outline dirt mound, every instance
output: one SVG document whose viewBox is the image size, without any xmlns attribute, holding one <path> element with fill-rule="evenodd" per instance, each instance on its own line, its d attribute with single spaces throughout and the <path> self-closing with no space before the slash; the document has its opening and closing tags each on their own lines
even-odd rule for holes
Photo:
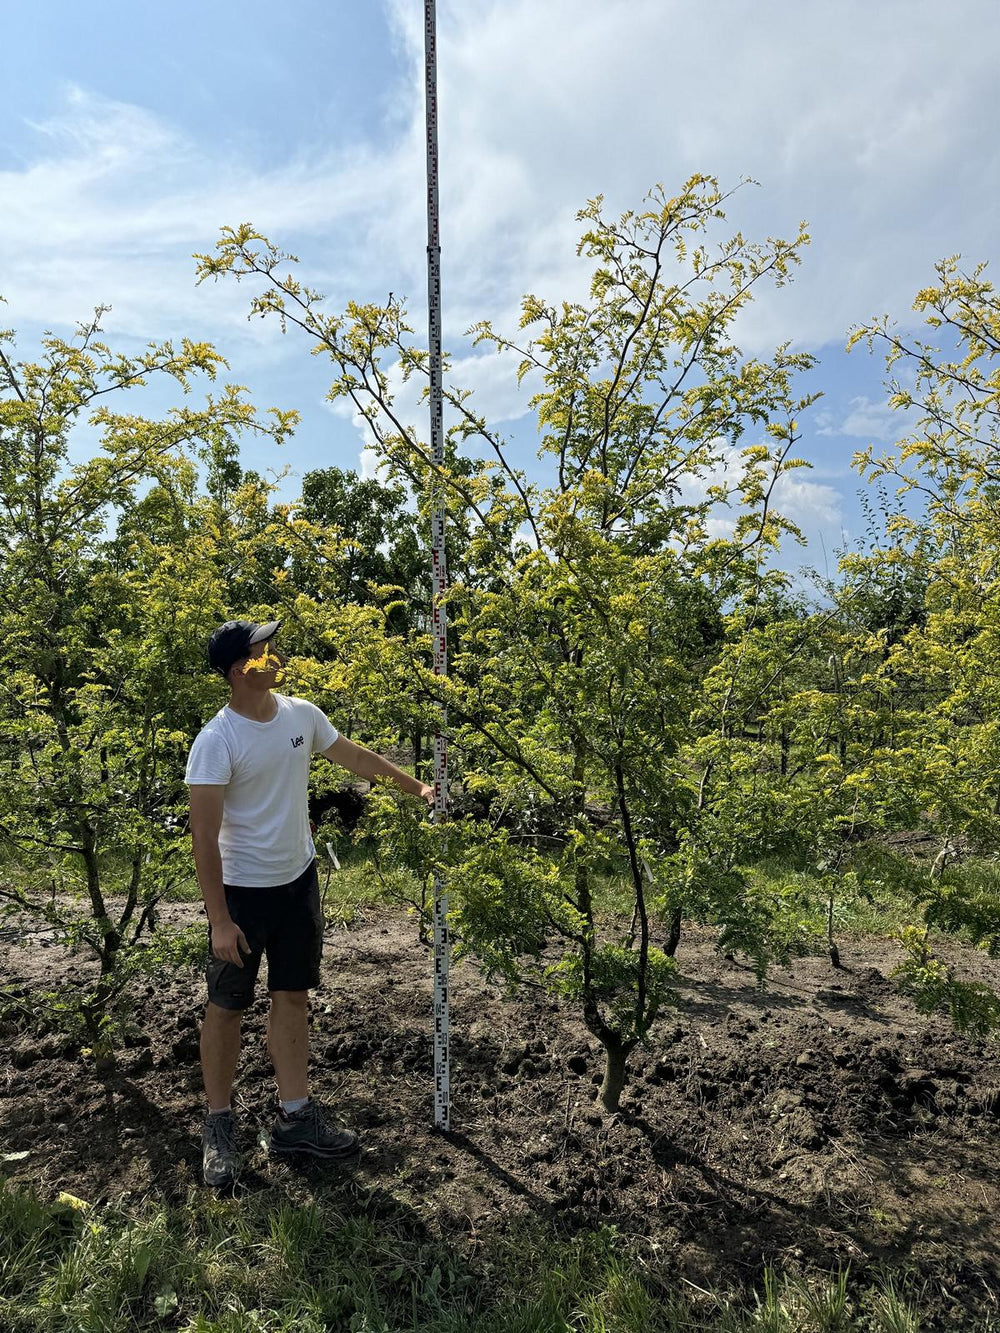
<svg viewBox="0 0 1000 1333">
<path fill-rule="evenodd" d="M 608 1117 L 595 1101 L 602 1053 L 581 1024 L 542 996 L 515 1002 L 493 993 L 471 964 L 453 971 L 453 1132 L 446 1140 L 432 1131 L 429 958 L 405 914 L 373 913 L 350 930 L 330 932 L 313 1017 L 314 1092 L 363 1135 L 364 1152 L 351 1169 L 309 1168 L 309 1184 L 344 1193 L 345 1206 L 406 1205 L 428 1228 L 474 1250 L 486 1233 L 539 1214 L 566 1232 L 614 1222 L 625 1244 L 658 1246 L 692 1282 L 733 1287 L 759 1281 L 764 1263 L 830 1269 L 849 1262 L 856 1279 L 885 1267 L 911 1266 L 928 1281 L 925 1304 L 941 1327 L 960 1328 L 969 1311 L 997 1310 L 1000 1264 L 995 1228 L 1000 1172 L 1000 1080 L 993 1045 L 957 1036 L 945 1020 L 920 1016 L 886 977 L 899 956 L 887 941 L 842 940 L 843 971 L 818 958 L 802 960 L 759 992 L 752 971 L 717 956 L 710 931 L 688 931 L 678 955 L 680 1008 L 661 1022 L 648 1049 L 635 1052 L 620 1115 Z M 139 995 L 132 1041 L 113 1073 L 98 1075 L 89 1056 L 31 1021 L 31 990 L 87 965 L 39 936 L 9 948 L 0 964 L 0 985 L 24 1004 L 0 1033 L 11 1059 L 0 1075 L 0 1132 L 5 1173 L 50 1194 L 64 1189 L 93 1201 L 149 1194 L 179 1202 L 200 1178 L 201 1090 L 197 1041 L 204 986 L 195 970 Z M 274 1084 L 263 1045 L 264 993 L 247 1016 L 237 1098 L 248 1156 L 244 1188 L 294 1187 L 290 1166 L 271 1162 L 254 1140 L 267 1127 Z M 1000 965 L 970 954 L 979 974 L 1000 985 Z M 177 919 L 191 919 L 196 909 L 171 908 Z"/>
</svg>

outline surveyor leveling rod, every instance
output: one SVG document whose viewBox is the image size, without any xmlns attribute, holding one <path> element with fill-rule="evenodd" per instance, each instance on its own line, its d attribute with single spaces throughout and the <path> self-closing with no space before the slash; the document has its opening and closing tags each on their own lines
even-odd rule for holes
<svg viewBox="0 0 1000 1333">
<path fill-rule="evenodd" d="M 431 446 L 435 469 L 444 466 L 441 335 L 441 303 L 438 168 L 436 40 L 436 0 L 425 0 L 426 135 L 427 141 L 428 301 L 429 329 Z M 443 878 L 435 873 L 434 886 L 434 1037 L 435 1127 L 446 1133 L 450 1129 L 449 992 L 450 941 L 447 920 L 448 896 Z M 441 600 L 447 585 L 445 538 L 445 496 L 437 471 L 432 477 L 432 569 L 434 674 L 443 677 L 447 672 L 446 608 Z M 447 761 L 446 740 L 443 730 L 446 714 L 442 705 L 441 724 L 434 738 L 434 821 L 439 824 L 447 818 Z"/>
</svg>

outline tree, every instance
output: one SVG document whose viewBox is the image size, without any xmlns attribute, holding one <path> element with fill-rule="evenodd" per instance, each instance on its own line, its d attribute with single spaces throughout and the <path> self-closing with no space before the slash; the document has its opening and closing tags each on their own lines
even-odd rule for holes
<svg viewBox="0 0 1000 1333">
<path fill-rule="evenodd" d="M 300 512 L 310 521 L 336 530 L 346 542 L 341 582 L 326 592 L 339 597 L 342 602 L 366 605 L 377 603 L 373 589 L 389 587 L 402 591 L 410 598 L 409 609 L 403 602 L 393 608 L 386 622 L 393 631 L 405 632 L 410 625 L 405 611 L 421 606 L 427 600 L 429 581 L 425 552 L 419 546 L 415 515 L 405 508 L 406 494 L 401 485 L 385 485 L 375 478 L 361 479 L 355 473 L 332 467 L 304 474 Z M 293 578 L 303 591 L 312 592 L 301 577 L 296 578 L 293 566 Z"/>
<path fill-rule="evenodd" d="M 732 324 L 762 281 L 785 282 L 807 237 L 751 245 L 741 235 L 710 241 L 726 200 L 713 179 L 695 176 L 675 199 L 655 189 L 644 210 L 608 223 L 597 198 L 578 215 L 586 226 L 579 250 L 593 262 L 590 303 L 551 305 L 529 295 L 522 308 L 523 343 L 478 324 L 476 338 L 518 358 L 518 375 L 538 384 L 532 403 L 557 477 L 552 487 L 534 487 L 509 463 L 503 442 L 458 388 L 445 389 L 451 416 L 446 463 L 438 468 L 418 433 L 396 413 L 384 358 L 394 357 L 405 375 L 427 374 L 427 353 L 411 345 L 402 307 L 349 306 L 343 318 L 324 314 L 321 297 L 285 270 L 292 259 L 248 225 L 224 230 L 213 256 L 199 256 L 199 277 L 258 279 L 250 310 L 300 328 L 337 368 L 331 397 L 347 396 L 368 422 L 379 457 L 413 485 L 422 519 L 438 493 L 445 495 L 456 534 L 448 605 L 454 643 L 447 680 L 432 675 L 421 635 L 409 642 L 413 705 L 446 704 L 450 738 L 466 787 L 490 795 L 493 811 L 518 810 L 522 828 L 502 831 L 496 819 L 465 819 L 415 837 L 403 814 L 375 801 L 374 826 L 422 871 L 436 858 L 457 895 L 456 924 L 462 943 L 514 983 L 530 978 L 571 999 L 607 1054 L 601 1100 L 610 1111 L 619 1105 L 628 1057 L 670 997 L 670 959 L 651 937 L 656 910 L 671 899 L 677 850 L 697 801 L 697 778 L 682 757 L 701 681 L 710 664 L 722 605 L 767 581 L 763 558 L 792 526 L 773 509 L 774 487 L 795 461 L 796 416 L 812 399 L 794 394 L 793 378 L 812 361 L 781 347 L 770 360 L 744 359 L 732 338 Z M 619 870 L 632 924 L 625 928 L 600 899 L 602 876 Z M 496 456 L 460 458 L 456 449 L 473 443 Z M 611 813 L 612 824 L 592 817 L 595 803 Z"/>
<path fill-rule="evenodd" d="M 207 633 L 226 611 L 232 589 L 226 566 L 239 551 L 236 542 L 220 540 L 221 503 L 195 497 L 199 465 L 218 488 L 234 487 L 229 513 L 253 513 L 259 499 L 259 479 L 239 482 L 233 473 L 236 441 L 246 429 L 284 439 L 294 415 L 278 412 L 263 422 L 234 387 L 196 408 L 177 407 L 160 421 L 115 409 L 119 396 L 159 376 L 171 379 L 186 393 L 198 375 L 214 379 L 223 359 L 207 344 L 151 344 L 139 355 L 118 354 L 100 339 L 101 310 L 68 341 L 46 335 L 39 360 L 16 361 L 11 332 L 0 335 L 0 693 L 0 756 L 5 778 L 0 796 L 0 836 L 9 858 L 0 903 L 7 911 L 29 912 L 51 923 L 63 940 L 85 945 L 100 964 L 97 981 L 52 999 L 83 1019 L 95 1050 L 109 1052 L 114 1001 L 140 960 L 139 940 L 153 923 L 156 903 L 173 882 L 186 876 L 182 777 L 187 743 L 212 704 L 203 655 Z M 75 431 L 85 423 L 100 435 L 100 451 L 79 463 L 69 461 Z"/>
<path fill-rule="evenodd" d="M 903 335 L 885 317 L 855 329 L 849 347 L 862 341 L 885 352 L 890 405 L 909 416 L 909 429 L 893 448 L 876 455 L 872 446 L 855 456 L 855 465 L 868 481 L 893 478 L 902 504 L 890 523 L 886 547 L 868 560 L 882 570 L 904 568 L 917 551 L 925 590 L 920 620 L 887 645 L 881 675 L 897 702 L 893 712 L 893 746 L 882 779 L 914 808 L 921 823 L 936 835 L 940 849 L 932 871 L 914 897 L 920 923 L 903 934 L 909 956 L 903 972 L 925 1008 L 948 1007 L 959 1022 L 984 1030 L 1000 1025 L 1000 998 L 986 986 L 965 981 L 932 956 L 927 927 L 966 932 L 995 957 L 1000 951 L 1000 898 L 995 887 L 957 878 L 949 869 L 963 838 L 986 850 L 1000 843 L 1000 708 L 995 684 L 1000 624 L 1000 301 L 981 264 L 967 274 L 956 255 L 936 265 L 937 283 L 918 292 L 914 306 L 945 346 Z M 858 558 L 844 562 L 849 574 L 862 573 L 866 562 Z"/>
</svg>

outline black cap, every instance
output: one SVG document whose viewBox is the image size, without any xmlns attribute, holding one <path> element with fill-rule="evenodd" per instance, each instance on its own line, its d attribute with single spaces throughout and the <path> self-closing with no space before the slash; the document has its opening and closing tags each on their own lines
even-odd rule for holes
<svg viewBox="0 0 1000 1333">
<path fill-rule="evenodd" d="M 213 632 L 208 643 L 208 659 L 211 667 L 225 677 L 233 664 L 249 654 L 250 647 L 268 639 L 276 633 L 282 622 L 274 621 L 261 624 L 243 621 L 227 621 Z"/>
</svg>

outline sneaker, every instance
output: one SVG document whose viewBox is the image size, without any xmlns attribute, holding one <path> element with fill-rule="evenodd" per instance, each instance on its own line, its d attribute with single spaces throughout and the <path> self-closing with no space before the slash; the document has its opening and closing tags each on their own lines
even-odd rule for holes
<svg viewBox="0 0 1000 1333">
<path fill-rule="evenodd" d="M 202 1136 L 203 1158 L 203 1176 L 205 1184 L 212 1187 L 220 1187 L 233 1182 L 236 1176 L 238 1163 L 235 1144 L 235 1121 L 231 1110 L 208 1115 L 204 1122 Z"/>
<path fill-rule="evenodd" d="M 281 1155 L 302 1152 L 326 1158 L 349 1157 L 358 1147 L 358 1137 L 352 1132 L 332 1126 L 327 1122 L 318 1104 L 310 1099 L 299 1111 L 289 1114 L 279 1106 L 276 1121 L 271 1133 L 270 1150 Z"/>
</svg>

